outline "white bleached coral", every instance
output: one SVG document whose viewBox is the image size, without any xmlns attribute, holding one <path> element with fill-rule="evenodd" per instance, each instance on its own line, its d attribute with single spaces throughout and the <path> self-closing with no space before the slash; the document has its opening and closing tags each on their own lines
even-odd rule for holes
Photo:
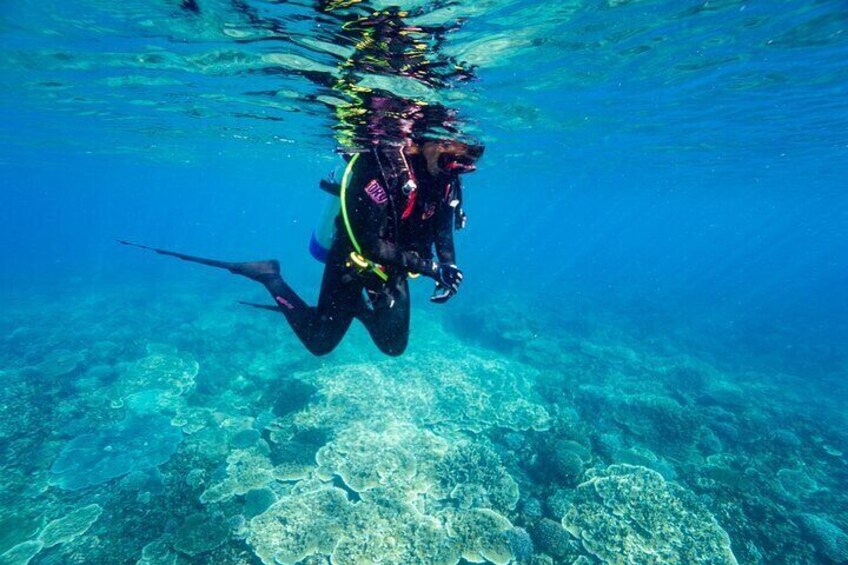
<svg viewBox="0 0 848 565">
<path fill-rule="evenodd" d="M 519 499 L 519 487 L 503 466 L 497 453 L 487 443 L 464 440 L 455 444 L 437 466 L 438 488 L 444 497 L 454 500 L 460 508 L 490 508 L 503 512 L 514 509 Z"/>
<path fill-rule="evenodd" d="M 297 375 L 300 380 L 314 384 L 318 390 L 317 402 L 295 417 L 295 423 L 305 427 L 338 426 L 364 419 L 380 421 L 400 415 L 412 423 L 431 426 L 438 429 L 480 432 L 493 427 L 503 427 L 521 431 L 549 429 L 551 419 L 544 407 L 535 401 L 533 386 L 537 372 L 526 365 L 501 359 L 488 360 L 468 352 L 454 357 L 445 352 L 411 355 L 401 370 L 389 363 L 353 364 L 325 368 Z"/>
<path fill-rule="evenodd" d="M 351 510 L 345 491 L 316 480 L 300 481 L 292 491 L 270 507 L 267 511 L 251 520 L 247 540 L 263 563 L 270 565 L 292 565 L 314 554 L 330 554 L 338 542 Z"/>
<path fill-rule="evenodd" d="M 212 485 L 202 493 L 200 498 L 202 502 L 207 503 L 220 502 L 231 498 L 236 495 L 242 495 L 253 489 L 261 488 L 274 481 L 274 467 L 268 457 L 255 448 L 234 450 L 227 458 L 226 478 Z"/>
<path fill-rule="evenodd" d="M 378 427 L 359 424 L 342 431 L 336 439 L 320 449 L 316 455 L 319 476 L 325 480 L 331 480 L 334 475 L 338 475 L 348 487 L 360 494 L 380 486 L 403 491 L 423 491 L 431 488 L 430 480 L 433 476 L 432 467 L 448 451 L 448 443 L 431 432 L 419 429 L 409 424 L 389 423 Z"/>
<path fill-rule="evenodd" d="M 612 465 L 605 470 L 588 472 L 590 479 L 578 487 L 571 506 L 562 520 L 563 527 L 582 543 L 584 549 L 603 563 L 624 565 L 630 563 L 666 565 L 685 564 L 736 565 L 736 560 L 730 548 L 729 538 L 710 513 L 688 491 L 673 483 L 667 483 L 660 474 L 644 467 L 625 465 Z"/>
<path fill-rule="evenodd" d="M 194 387 L 196 377 L 199 371 L 199 364 L 192 357 L 163 353 L 154 353 L 129 364 L 119 379 L 118 384 L 119 391 L 129 394 L 148 389 L 160 389 L 170 391 L 176 394 L 183 394 Z"/>
<path fill-rule="evenodd" d="M 71 541 L 83 534 L 98 520 L 102 512 L 102 508 L 97 504 L 93 504 L 80 508 L 60 518 L 54 520 L 48 523 L 41 532 L 38 539 L 42 542 L 44 547 L 50 547 Z"/>
<path fill-rule="evenodd" d="M 509 543 L 501 533 L 512 528 L 508 518 L 484 506 L 513 507 L 518 498 L 517 486 L 502 468 L 496 455 L 489 448 L 479 452 L 470 442 L 460 441 L 460 447 L 452 453 L 448 439 L 408 423 L 384 422 L 378 425 L 355 424 L 341 431 L 337 437 L 318 452 L 316 459 L 319 465 L 314 477 L 299 481 L 265 512 L 250 522 L 248 541 L 266 564 L 293 564 L 311 555 L 328 555 L 333 565 L 366 563 L 399 564 L 435 564 L 454 565 L 462 558 L 476 562 L 508 563 L 512 558 Z M 465 507 L 457 509 L 454 497 L 458 492 L 484 492 L 483 496 L 463 497 Z M 333 487 L 331 481 L 340 477 L 348 491 Z M 504 490 L 493 495 L 499 504 L 489 502 L 487 489 Z M 475 462 L 485 464 L 481 470 L 473 469 Z"/>
</svg>

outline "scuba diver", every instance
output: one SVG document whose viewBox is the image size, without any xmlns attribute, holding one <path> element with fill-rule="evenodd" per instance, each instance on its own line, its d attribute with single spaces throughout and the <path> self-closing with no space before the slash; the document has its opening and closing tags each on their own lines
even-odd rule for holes
<svg viewBox="0 0 848 565">
<path fill-rule="evenodd" d="M 315 355 L 326 355 L 339 344 L 354 319 L 361 320 L 379 350 L 389 355 L 400 355 L 407 347 L 410 321 L 409 278 L 423 275 L 436 281 L 431 301 L 444 304 L 458 292 L 464 276 L 456 264 L 453 234 L 465 224 L 459 175 L 473 171 L 484 148 L 460 132 L 457 112 L 435 101 L 435 92 L 474 79 L 473 67 L 440 52 L 447 34 L 461 26 L 459 21 L 436 25 L 410 22 L 429 19 L 424 8 L 410 12 L 394 6 L 374 8 L 368 0 L 316 0 L 316 34 L 326 45 L 339 45 L 349 50 L 332 71 L 301 71 L 301 75 L 317 85 L 320 91 L 303 99 L 324 105 L 335 117 L 334 135 L 347 162 L 340 183 L 323 181 L 320 186 L 332 195 L 323 228 L 316 230 L 310 243 L 311 254 L 326 264 L 317 306 L 308 306 L 282 278 L 277 260 L 229 263 L 121 241 L 126 244 L 196 263 L 222 268 L 260 283 L 271 293 L 274 305 L 245 304 L 281 312 L 305 347 Z M 279 18 L 268 18 L 241 3 L 237 6 L 251 22 L 269 35 L 292 42 L 310 52 L 316 42 L 300 40 Z M 401 96 L 384 88 L 400 80 L 416 82 L 415 92 L 427 92 L 428 101 Z M 291 73 L 288 67 L 261 69 L 266 73 Z M 194 3 L 184 1 L 183 8 L 190 12 Z M 393 79 L 376 82 L 375 77 Z"/>
<path fill-rule="evenodd" d="M 282 278 L 278 261 L 228 262 L 192 256 L 123 241 L 119 243 L 151 250 L 160 254 L 223 269 L 261 283 L 271 294 L 275 305 L 245 304 L 281 312 L 305 347 L 315 355 L 326 355 L 338 345 L 355 318 L 363 323 L 377 347 L 385 354 L 395 356 L 402 354 L 408 343 L 410 317 L 409 278 L 423 275 L 436 281 L 431 301 L 442 304 L 457 294 L 464 276 L 456 264 L 453 233 L 465 224 L 459 175 L 473 171 L 483 152 L 483 146 L 452 140 L 424 139 L 404 146 L 379 147 L 350 156 L 340 185 L 324 181 L 321 187 L 330 192 L 339 192 L 338 208 L 331 237 L 322 243 L 314 235 L 310 251 L 326 263 L 317 306 L 308 306 Z"/>
</svg>

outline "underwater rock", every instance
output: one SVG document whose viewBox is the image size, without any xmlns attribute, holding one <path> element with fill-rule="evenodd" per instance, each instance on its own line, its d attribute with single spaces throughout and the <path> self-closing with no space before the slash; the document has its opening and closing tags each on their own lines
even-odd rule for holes
<svg viewBox="0 0 848 565">
<path fill-rule="evenodd" d="M 16 545 L 0 555 L 0 565 L 27 565 L 41 550 L 45 544 L 40 540 L 29 540 Z"/>
<path fill-rule="evenodd" d="M 229 527 L 222 513 L 209 514 L 197 513 L 187 517 L 176 533 L 176 537 L 173 546 L 175 550 L 192 557 L 208 552 L 220 546 L 227 540 L 229 533 Z"/>
<path fill-rule="evenodd" d="M 834 563 L 843 563 L 848 562 L 848 534 L 825 517 L 817 514 L 803 513 L 797 516 L 804 532 L 820 553 Z"/>
<path fill-rule="evenodd" d="M 48 523 L 41 532 L 38 539 L 42 542 L 44 547 L 48 548 L 60 544 L 66 543 L 75 539 L 86 532 L 99 518 L 102 512 L 102 508 L 97 504 L 93 504 L 80 508 L 61 518 L 56 519 Z"/>
<path fill-rule="evenodd" d="M 680 564 L 736 564 L 727 533 L 719 526 L 715 519 L 688 491 L 673 483 L 667 483 L 660 474 L 647 468 L 627 465 L 612 465 L 604 471 L 590 471 L 590 479 L 578 487 L 570 508 L 562 521 L 563 526 L 572 536 L 581 541 L 585 551 L 605 563 L 617 564 L 632 563 L 665 565 Z"/>
<path fill-rule="evenodd" d="M 51 483 L 67 490 L 77 490 L 102 483 L 134 471 L 143 471 L 165 463 L 176 451 L 183 437 L 182 432 L 171 425 L 168 418 L 154 415 L 138 416 L 128 415 L 122 422 L 94 433 L 87 433 L 76 437 L 66 444 L 51 468 Z"/>
</svg>

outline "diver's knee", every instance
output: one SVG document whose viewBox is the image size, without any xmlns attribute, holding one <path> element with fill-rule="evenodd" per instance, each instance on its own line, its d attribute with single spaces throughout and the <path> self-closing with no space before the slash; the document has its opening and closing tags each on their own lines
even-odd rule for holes
<svg viewBox="0 0 848 565">
<path fill-rule="evenodd" d="M 306 347 L 309 352 L 313 355 L 317 357 L 321 357 L 326 355 L 332 352 L 335 348 L 336 344 L 319 343 L 317 344 L 307 344 Z"/>
<path fill-rule="evenodd" d="M 401 341 L 396 340 L 393 342 L 382 344 L 378 344 L 379 349 L 385 354 L 389 356 L 396 357 L 402 355 L 405 351 L 409 342 L 406 338 Z"/>
</svg>

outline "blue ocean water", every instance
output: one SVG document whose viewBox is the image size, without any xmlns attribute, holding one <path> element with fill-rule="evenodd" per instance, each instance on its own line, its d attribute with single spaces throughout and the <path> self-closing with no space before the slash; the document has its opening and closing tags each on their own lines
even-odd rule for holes
<svg viewBox="0 0 848 565">
<path fill-rule="evenodd" d="M 411 1 L 129 0 L 5 2 L 0 9 L 0 516 L 0 563 L 569 563 L 842 563 L 848 561 L 848 292 L 848 72 L 848 14 L 842 1 Z M 358 324 L 334 353 L 316 359 L 302 348 L 281 317 L 236 303 L 267 300 L 261 287 L 235 277 L 119 246 L 118 238 L 224 259 L 279 258 L 286 281 L 314 302 L 323 269 L 306 251 L 324 196 L 316 185 L 342 161 L 337 152 L 356 128 L 356 99 L 361 87 L 456 113 L 455 132 L 486 144 L 478 171 L 464 178 L 468 228 L 457 234 L 458 262 L 466 277 L 459 294 L 444 306 L 429 303 L 430 284 L 414 280 L 410 348 L 399 359 L 382 356 Z M 416 75 L 367 58 L 373 14 L 397 14 L 432 64 Z"/>
</svg>

